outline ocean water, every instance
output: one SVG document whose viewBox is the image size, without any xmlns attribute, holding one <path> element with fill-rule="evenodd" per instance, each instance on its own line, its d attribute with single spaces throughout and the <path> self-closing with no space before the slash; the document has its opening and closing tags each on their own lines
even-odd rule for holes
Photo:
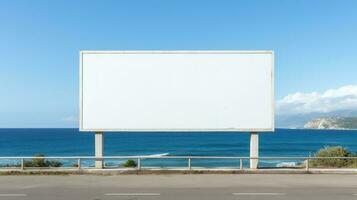
<svg viewBox="0 0 357 200">
<path fill-rule="evenodd" d="M 187 156 L 249 156 L 249 133 L 206 133 L 202 132 L 196 133 L 105 133 L 104 138 L 105 147 L 104 152 L 105 156 L 158 155 Z M 81 133 L 76 129 L 0 129 L 0 156 L 32 156 L 39 153 L 49 156 L 94 156 L 94 133 Z M 338 130 L 307 130 L 277 129 L 272 133 L 260 133 L 260 156 L 307 156 L 311 155 L 319 149 L 326 146 L 342 145 L 352 151 L 357 152 L 357 131 Z M 206 167 L 234 167 L 239 165 L 239 161 L 233 160 L 193 160 L 193 166 Z M 187 166 L 187 160 L 169 160 L 145 159 L 142 163 L 143 166 Z M 264 160 L 260 161 L 260 166 L 292 166 L 297 164 L 301 161 L 281 160 Z M 106 160 L 107 166 L 116 166 L 125 161 Z M 89 166 L 93 165 L 93 161 L 82 161 Z M 1 160 L 0 164 L 7 162 L 12 162 L 7 160 Z M 67 165 L 70 165 L 69 161 L 65 161 Z M 243 164 L 247 165 L 248 161 Z"/>
</svg>

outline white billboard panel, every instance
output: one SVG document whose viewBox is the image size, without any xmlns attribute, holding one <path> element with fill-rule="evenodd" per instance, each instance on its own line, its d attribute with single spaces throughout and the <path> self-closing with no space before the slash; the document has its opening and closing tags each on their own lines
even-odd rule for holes
<svg viewBox="0 0 357 200">
<path fill-rule="evenodd" d="M 274 82 L 273 78 L 274 56 L 272 51 L 81 51 L 80 56 L 80 131 L 274 131 Z"/>
</svg>

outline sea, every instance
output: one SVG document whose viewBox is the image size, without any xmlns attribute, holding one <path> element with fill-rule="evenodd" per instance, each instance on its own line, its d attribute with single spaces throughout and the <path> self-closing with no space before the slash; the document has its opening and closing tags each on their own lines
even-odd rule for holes
<svg viewBox="0 0 357 200">
<path fill-rule="evenodd" d="M 170 133 L 154 132 L 147 133 L 133 132 L 127 132 L 115 133 L 112 132 L 108 133 L 104 133 L 104 155 L 107 156 L 249 156 L 249 133 L 205 132 L 195 132 L 191 133 L 187 132 Z M 37 154 L 42 154 L 46 156 L 94 156 L 94 133 L 85 132 L 81 132 L 77 129 L 0 129 L 0 157 L 13 156 L 33 156 Z M 347 130 L 317 130 L 295 129 L 276 129 L 275 132 L 265 132 L 259 134 L 259 156 L 294 157 L 300 157 L 313 156 L 315 152 L 324 147 L 339 145 L 345 147 L 351 151 L 357 152 L 357 131 Z M 183 167 L 187 166 L 187 160 L 179 159 L 150 159 L 149 157 L 141 162 L 142 167 Z M 239 167 L 239 160 L 202 160 L 192 160 L 192 167 Z M 277 160 L 260 160 L 259 165 L 264 167 L 295 166 L 301 164 L 302 160 L 288 160 L 281 159 Z M 105 160 L 106 166 L 111 167 L 119 166 L 126 160 Z M 13 164 L 19 162 L 18 160 L 0 159 L 0 165 Z M 83 160 L 81 165 L 88 166 L 93 166 L 95 161 L 89 160 Z M 65 166 L 73 165 L 76 161 L 66 160 L 62 160 Z M 248 160 L 246 160 L 243 165 L 248 166 Z"/>
</svg>

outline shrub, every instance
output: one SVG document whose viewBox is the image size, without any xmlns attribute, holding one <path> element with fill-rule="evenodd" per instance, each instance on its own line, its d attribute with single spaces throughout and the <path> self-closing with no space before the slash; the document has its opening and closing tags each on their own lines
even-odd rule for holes
<svg viewBox="0 0 357 200">
<path fill-rule="evenodd" d="M 25 161 L 24 164 L 25 167 L 59 167 L 63 166 L 63 163 L 59 161 L 54 160 L 52 161 L 47 160 L 43 158 L 45 156 L 42 154 L 37 154 L 34 156 L 39 158 L 35 158 L 29 161 Z"/>
<path fill-rule="evenodd" d="M 357 162 L 357 160 L 355 159 L 342 159 L 337 158 L 335 159 L 314 159 L 310 161 L 310 166 L 313 167 L 334 167 L 338 168 L 345 167 L 351 167 L 356 166 Z M 313 155 L 316 157 L 353 157 L 356 155 L 345 148 L 341 146 L 334 146 L 332 147 L 325 147 L 321 149 L 316 153 Z"/>
<path fill-rule="evenodd" d="M 63 163 L 59 161 L 55 160 L 51 160 L 53 161 L 47 161 L 45 162 L 49 164 L 47 165 L 50 167 L 62 167 L 63 165 Z"/>
<path fill-rule="evenodd" d="M 136 167 L 137 167 L 137 163 L 133 160 L 127 160 L 123 165 L 123 167 L 133 167 L 131 168 Z"/>
<path fill-rule="evenodd" d="M 71 165 L 71 167 L 78 168 L 78 164 L 76 163 L 75 163 Z"/>
</svg>

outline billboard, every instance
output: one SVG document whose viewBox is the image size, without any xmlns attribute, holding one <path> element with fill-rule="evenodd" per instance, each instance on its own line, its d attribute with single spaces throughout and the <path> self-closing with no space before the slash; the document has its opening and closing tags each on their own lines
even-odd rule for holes
<svg viewBox="0 0 357 200">
<path fill-rule="evenodd" d="M 256 131 L 274 131 L 274 55 L 272 51 L 80 51 L 80 115 L 79 126 L 81 131 L 218 131 L 229 131 L 237 132 Z"/>
</svg>

